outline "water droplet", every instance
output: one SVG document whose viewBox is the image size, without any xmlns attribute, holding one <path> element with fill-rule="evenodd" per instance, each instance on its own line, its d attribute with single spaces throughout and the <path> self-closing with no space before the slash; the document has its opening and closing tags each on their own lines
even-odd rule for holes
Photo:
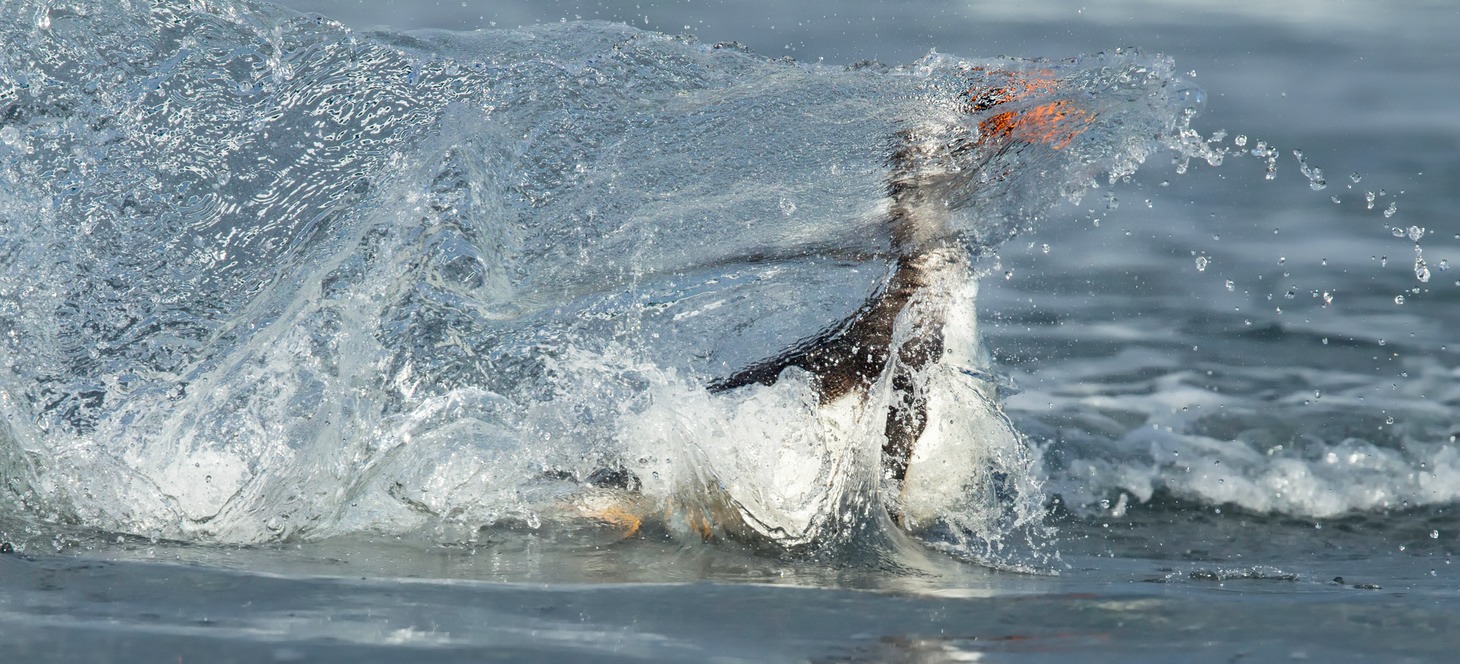
<svg viewBox="0 0 1460 664">
<path fill-rule="evenodd" d="M 1391 227 L 1391 236 L 1398 238 L 1403 238 L 1406 234 L 1404 229 L 1396 226 L 1397 227 Z"/>
<path fill-rule="evenodd" d="M 1234 144 L 1239 147 L 1242 147 L 1246 145 L 1248 141 L 1248 137 L 1242 134 L 1238 134 L 1238 135 L 1234 137 Z"/>
<path fill-rule="evenodd" d="M 1373 191 L 1369 191 L 1365 193 L 1366 209 L 1373 209 L 1376 197 Z"/>
<path fill-rule="evenodd" d="M 0 143 L 14 147 L 19 143 L 20 135 L 18 131 L 15 127 L 8 125 L 0 129 Z"/>
<path fill-rule="evenodd" d="M 1316 191 L 1326 188 L 1326 182 L 1321 169 L 1310 166 L 1301 150 L 1293 150 L 1292 154 L 1298 162 L 1300 172 L 1309 179 L 1310 184 L 1310 188 Z"/>
<path fill-rule="evenodd" d="M 1004 276 L 1006 280 L 1011 280 L 1013 275 L 1013 270 L 1008 270 L 1010 271 L 1005 271 Z"/>
<path fill-rule="evenodd" d="M 1286 259 L 1285 256 L 1280 256 L 1278 260 L 1278 264 L 1280 265 L 1285 264 Z"/>
<path fill-rule="evenodd" d="M 1266 159 L 1266 167 L 1265 179 L 1271 180 L 1275 178 L 1277 166 L 1277 159 L 1280 153 L 1276 147 L 1268 145 L 1265 141 L 1258 141 L 1256 145 L 1250 152 L 1253 156 Z"/>
<path fill-rule="evenodd" d="M 1354 183 L 1359 183 L 1362 179 L 1361 173 L 1356 172 L 1352 172 L 1349 176 L 1350 181 Z"/>
<path fill-rule="evenodd" d="M 1337 204 L 1341 203 L 1339 196 L 1335 195 L 1330 197 L 1330 199 L 1332 203 Z"/>
<path fill-rule="evenodd" d="M 1426 262 L 1423 258 L 1416 258 L 1414 265 L 1414 272 L 1416 277 L 1420 282 L 1425 283 L 1429 281 L 1431 274 Z"/>
<path fill-rule="evenodd" d="M 1295 298 L 1296 294 L 1294 290 L 1290 289 L 1285 293 L 1284 298 L 1290 300 Z"/>
<path fill-rule="evenodd" d="M 1435 530 L 1431 530 L 1430 534 L 1430 538 L 1433 539 L 1439 539 L 1440 534 L 1438 530 L 1437 529 Z"/>
<path fill-rule="evenodd" d="M 1334 298 L 1331 292 L 1326 291 L 1322 293 L 1323 306 L 1329 306 L 1333 301 Z M 1327 342 L 1327 338 L 1324 341 L 1325 345 Z"/>
<path fill-rule="evenodd" d="M 1234 281 L 1230 280 L 1226 280 L 1225 285 L 1227 291 L 1234 291 L 1235 287 Z"/>
<path fill-rule="evenodd" d="M 1203 256 L 1198 256 L 1195 260 L 1195 266 L 1198 271 L 1205 271 L 1208 265 L 1208 261 L 1207 257 Z"/>
<path fill-rule="evenodd" d="M 1448 260 L 1442 259 L 1437 266 L 1440 271 L 1447 271 L 1449 267 Z"/>
<path fill-rule="evenodd" d="M 1041 249 L 1043 253 L 1048 254 L 1050 250 L 1050 245 L 1046 243 L 1041 246 Z"/>
<path fill-rule="evenodd" d="M 1394 299 L 1395 304 L 1400 305 L 1404 304 L 1405 300 L 1404 295 L 1397 295 Z"/>
<path fill-rule="evenodd" d="M 1383 213 L 1385 218 L 1389 218 L 1397 213 L 1397 203 L 1391 201 L 1391 202 L 1386 208 Z"/>
<path fill-rule="evenodd" d="M 1417 242 L 1426 234 L 1426 229 L 1413 225 L 1407 229 L 1407 235 L 1411 241 Z"/>
<path fill-rule="evenodd" d="M 1324 345 L 1329 345 L 1329 338 L 1325 337 L 1321 339 L 1321 343 Z"/>
<path fill-rule="evenodd" d="M 1386 267 L 1387 265 L 1387 256 L 1384 256 L 1380 258 L 1381 267 Z"/>
</svg>

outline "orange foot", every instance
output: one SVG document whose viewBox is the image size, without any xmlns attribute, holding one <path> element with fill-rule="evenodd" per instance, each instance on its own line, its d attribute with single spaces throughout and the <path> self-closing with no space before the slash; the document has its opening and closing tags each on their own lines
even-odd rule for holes
<svg viewBox="0 0 1460 664">
<path fill-rule="evenodd" d="M 574 498 L 566 511 L 577 518 L 602 524 L 614 529 L 618 540 L 625 540 L 633 537 L 639 533 L 649 509 L 643 496 L 632 492 L 621 490 L 594 490 Z"/>
</svg>

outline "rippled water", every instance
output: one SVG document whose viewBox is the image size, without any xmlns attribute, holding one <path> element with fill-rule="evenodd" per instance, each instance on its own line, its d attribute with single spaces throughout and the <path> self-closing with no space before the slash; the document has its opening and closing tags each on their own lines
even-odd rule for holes
<svg viewBox="0 0 1460 664">
<path fill-rule="evenodd" d="M 1457 494 L 1455 312 L 1456 122 L 1451 9 L 1410 2 L 1386 12 L 1209 8 L 1194 19 L 1127 2 L 1076 15 L 1061 7 L 817 7 L 754 15 L 714 8 L 536 8 L 533 18 L 506 4 L 463 24 L 454 7 L 409 18 L 339 14 L 357 27 L 381 20 L 400 27 L 370 33 L 264 6 L 224 3 L 125 8 L 7 4 L 0 84 L 0 224 L 4 499 L 0 536 L 23 556 L 5 557 L 10 642 L 43 656 L 47 635 L 70 634 L 84 651 L 112 642 L 192 655 L 227 639 L 247 658 L 466 656 L 485 648 L 527 659 L 628 657 L 888 661 L 1162 651 L 1190 656 L 1351 656 L 1376 650 L 1436 657 L 1452 617 Z M 804 374 L 719 395 L 704 385 L 837 325 L 887 280 L 895 249 L 884 219 L 888 160 L 912 131 L 943 142 L 974 128 L 958 96 L 989 69 L 1056 81 L 1020 107 L 1072 102 L 1095 119 L 1064 143 L 1001 152 L 936 194 L 954 210 L 946 235 L 969 258 L 963 276 L 938 287 L 977 308 L 989 362 L 973 346 L 922 376 L 953 423 L 904 489 L 877 478 L 884 394 L 851 419 L 823 413 Z M 631 512 L 653 515 L 630 540 L 602 504 L 626 498 L 585 480 L 620 467 L 635 479 Z M 345 579 L 414 577 L 557 583 L 542 591 Z M 769 630 L 754 615 L 785 604 L 792 638 L 755 643 L 726 630 Z M 229 609 L 258 572 L 278 575 L 268 609 Z M 546 20 L 522 30 L 402 33 L 412 20 L 457 29 Z M 700 40 L 561 18 L 617 18 L 675 33 L 688 24 Z M 888 510 L 928 515 L 911 539 L 885 518 Z M 942 53 L 1065 56 L 1104 50 L 1069 60 L 970 59 Z M 473 601 L 488 607 L 476 618 L 442 623 L 446 610 Z M 906 622 L 856 627 L 849 617 L 902 611 Z M 968 155 L 936 155 L 923 168 L 969 169 Z M 202 564 L 197 573 L 141 562 L 157 557 Z M 743 582 L 823 587 L 790 595 Z M 732 585 L 577 586 L 706 580 Z M 1429 49 L 1387 48 L 1396 30 Z M 343 603 L 382 607 L 378 614 L 338 613 Z M 1169 639 L 1171 629 L 1206 632 L 1207 640 Z M 841 65 L 873 56 L 908 66 Z M 384 609 L 397 595 L 423 612 Z M 189 598 L 172 579 L 210 589 Z"/>
</svg>

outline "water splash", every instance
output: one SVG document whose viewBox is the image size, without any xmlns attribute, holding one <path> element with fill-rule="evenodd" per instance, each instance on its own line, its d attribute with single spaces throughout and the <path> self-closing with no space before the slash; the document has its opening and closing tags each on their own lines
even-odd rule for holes
<svg viewBox="0 0 1460 664">
<path fill-rule="evenodd" d="M 963 459 L 959 474 L 893 498 L 878 475 L 876 416 L 833 431 L 801 379 L 723 399 L 704 392 L 706 381 L 811 337 L 855 312 L 888 275 L 895 245 L 885 222 L 888 159 L 904 140 L 924 141 L 922 172 L 943 178 L 928 194 L 947 216 L 943 241 L 977 256 L 1105 179 L 1114 183 L 1161 149 L 1216 165 L 1225 153 L 1187 126 L 1202 98 L 1167 59 L 1124 50 L 1065 61 L 969 60 L 936 53 L 908 67 L 830 67 L 769 60 L 736 48 L 591 22 L 472 34 L 357 34 L 331 23 L 244 1 L 138 8 L 6 4 L 0 50 L 0 220 L 0 315 L 7 365 L 0 373 L 0 456 L 12 511 L 97 528 L 200 541 L 257 542 L 355 532 L 432 533 L 449 541 L 497 523 L 549 524 L 601 492 L 583 488 L 602 469 L 631 471 L 641 496 L 687 537 L 722 534 L 721 507 L 789 549 L 885 526 L 889 504 L 922 516 L 917 529 L 929 543 L 985 561 L 1012 561 L 1011 542 L 1037 540 L 1043 505 L 1035 452 L 1004 423 L 973 335 L 961 341 L 967 362 L 916 376 L 960 426 L 937 463 Z M 989 155 L 960 149 L 1001 124 L 999 113 L 1064 113 L 1069 107 L 1098 122 L 1052 141 L 1021 140 Z M 968 90 L 1017 76 L 1048 83 L 994 111 L 969 111 Z M 886 407 L 886 388 L 865 411 Z"/>
</svg>

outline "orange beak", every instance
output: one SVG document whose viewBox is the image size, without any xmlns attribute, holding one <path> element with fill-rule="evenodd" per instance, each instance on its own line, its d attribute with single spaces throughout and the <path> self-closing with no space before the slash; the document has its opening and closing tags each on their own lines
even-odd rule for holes
<svg viewBox="0 0 1460 664">
<path fill-rule="evenodd" d="M 980 144 L 996 140 L 1017 140 L 1033 144 L 1045 144 L 1056 150 L 1062 149 L 1088 128 L 1094 118 L 1093 114 L 1075 105 L 1073 101 L 1066 99 L 1041 104 L 1025 110 L 1002 112 L 979 122 Z M 979 113 L 1003 104 L 1041 95 L 1053 95 L 1059 92 L 1059 82 L 1047 68 L 1027 75 L 1009 72 L 993 72 L 1005 78 L 1003 84 L 990 87 L 971 87 L 966 92 L 968 113 Z"/>
</svg>

